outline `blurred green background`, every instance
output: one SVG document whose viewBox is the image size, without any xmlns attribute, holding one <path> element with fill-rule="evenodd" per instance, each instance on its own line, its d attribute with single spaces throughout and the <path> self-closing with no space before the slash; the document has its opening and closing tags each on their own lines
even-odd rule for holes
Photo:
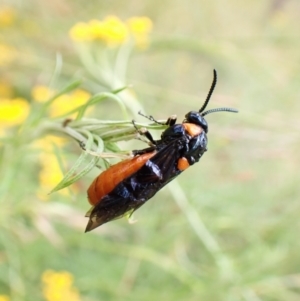
<svg viewBox="0 0 300 301">
<path fill-rule="evenodd" d="M 173 114 L 177 114 L 180 122 L 188 111 L 199 109 L 210 87 L 213 69 L 218 70 L 218 83 L 208 108 L 233 107 L 239 109 L 239 114 L 222 113 L 209 115 L 208 151 L 198 164 L 184 172 L 175 183 L 168 185 L 134 215 L 138 223 L 130 224 L 124 218 L 107 224 L 87 234 L 83 233 L 87 221 L 83 216 L 87 210 L 86 189 L 98 171 L 94 170 L 77 183 L 75 192 L 68 195 L 57 193 L 44 202 L 38 193 L 40 167 L 36 152 L 26 146 L 35 141 L 14 141 L 11 131 L 2 132 L 0 180 L 0 300 L 45 300 L 49 301 L 72 300 L 208 300 L 285 301 L 300 300 L 300 250 L 299 233 L 300 193 L 299 117 L 300 45 L 300 2 L 296 0 L 231 1 L 149 1 L 82 1 L 33 1 L 1 0 L 0 9 L 11 9 L 12 19 L 0 28 L 0 66 L 2 87 L 10 86 L 14 97 L 22 97 L 30 101 L 32 88 L 39 84 L 59 89 L 72 80 L 79 78 L 84 81 L 81 87 L 93 94 L 104 90 L 86 72 L 79 58 L 78 49 L 67 34 L 74 24 L 113 15 L 123 20 L 136 16 L 147 16 L 154 22 L 149 47 L 143 50 L 134 50 L 128 62 L 125 84 L 132 84 L 136 99 L 140 102 L 129 110 L 129 117 L 145 122 L 142 117 L 135 114 L 140 108 L 159 119 L 164 119 Z M 121 120 L 123 116 L 118 106 L 106 100 L 93 113 L 94 117 Z M 62 151 L 66 159 L 68 169 L 80 153 L 78 145 L 72 140 Z M 120 145 L 125 148 L 144 147 L 141 142 Z"/>
</svg>

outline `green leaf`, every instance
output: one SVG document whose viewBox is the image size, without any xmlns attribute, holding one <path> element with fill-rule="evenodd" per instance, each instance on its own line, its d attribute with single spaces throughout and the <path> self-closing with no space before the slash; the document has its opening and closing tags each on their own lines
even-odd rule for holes
<svg viewBox="0 0 300 301">
<path fill-rule="evenodd" d="M 118 96 L 113 93 L 107 92 L 104 92 L 96 94 L 89 99 L 84 105 L 79 108 L 78 114 L 75 120 L 79 120 L 84 116 L 85 112 L 89 106 L 92 106 L 108 98 L 110 98 L 116 101 L 119 105 L 125 118 L 128 118 L 126 108 L 122 101 Z"/>
<path fill-rule="evenodd" d="M 86 162 L 86 156 L 90 156 L 87 152 L 83 152 L 77 160 L 73 166 L 67 173 L 61 181 L 54 187 L 50 193 L 60 190 L 68 186 L 69 186 L 81 178 L 91 170 L 97 163 L 100 159 L 100 157 L 98 157 L 94 156 L 87 165 Z M 95 141 L 97 141 L 97 152 L 99 153 L 103 152 L 104 148 L 104 144 L 101 138 L 88 133 L 88 139 L 86 144 L 86 148 L 89 149 L 94 142 Z M 80 171 L 78 171 L 83 163 L 84 163 L 85 167 Z"/>
</svg>

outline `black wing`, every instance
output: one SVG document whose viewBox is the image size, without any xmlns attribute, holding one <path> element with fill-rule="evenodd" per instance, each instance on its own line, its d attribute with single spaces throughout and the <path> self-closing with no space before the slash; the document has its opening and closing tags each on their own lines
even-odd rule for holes
<svg viewBox="0 0 300 301">
<path fill-rule="evenodd" d="M 117 185 L 110 193 L 103 197 L 99 203 L 94 207 L 90 214 L 90 218 L 85 232 L 90 231 L 99 226 L 114 219 L 120 218 L 127 214 L 131 214 L 152 197 L 163 187 L 181 173 L 177 168 L 177 164 L 178 160 L 181 156 L 182 150 L 182 138 L 179 138 L 166 145 L 160 145 L 157 154 L 147 161 L 143 167 Z"/>
</svg>

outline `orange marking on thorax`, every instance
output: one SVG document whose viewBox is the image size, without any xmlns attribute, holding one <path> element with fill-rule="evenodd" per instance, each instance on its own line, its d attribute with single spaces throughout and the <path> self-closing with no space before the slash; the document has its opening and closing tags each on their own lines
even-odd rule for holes
<svg viewBox="0 0 300 301">
<path fill-rule="evenodd" d="M 181 171 L 182 171 L 188 168 L 190 165 L 188 161 L 185 157 L 183 157 L 179 159 L 177 164 L 177 168 Z"/>
<path fill-rule="evenodd" d="M 141 168 L 148 160 L 156 154 L 156 152 L 150 152 L 152 153 L 147 153 L 133 158 L 122 161 L 112 166 L 103 172 L 97 177 L 94 180 L 90 186 L 87 191 L 89 203 L 94 206 L 98 204 L 101 201 L 102 197 L 106 195 L 112 191 L 118 184 Z"/>
<path fill-rule="evenodd" d="M 186 132 L 192 137 L 198 136 L 203 130 L 200 126 L 192 123 L 183 123 L 183 126 Z"/>
</svg>

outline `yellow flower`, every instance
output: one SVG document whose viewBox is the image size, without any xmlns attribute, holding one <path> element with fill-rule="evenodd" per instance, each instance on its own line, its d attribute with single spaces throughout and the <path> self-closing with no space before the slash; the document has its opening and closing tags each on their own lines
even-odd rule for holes
<svg viewBox="0 0 300 301">
<path fill-rule="evenodd" d="M 88 92 L 82 89 L 75 89 L 71 95 L 71 96 L 73 100 L 75 105 L 78 106 L 84 104 L 91 96 L 92 95 Z"/>
<path fill-rule="evenodd" d="M 118 18 L 115 16 L 109 16 L 104 19 L 103 23 L 102 34 L 102 38 L 109 46 L 113 46 L 124 43 L 127 40 L 128 36 L 128 29 L 126 25 Z"/>
<path fill-rule="evenodd" d="M 42 85 L 38 85 L 34 87 L 33 88 L 31 92 L 33 99 L 39 102 L 44 102 L 48 100 L 49 100 L 50 97 L 54 95 L 54 91 L 53 91 L 46 86 Z"/>
<path fill-rule="evenodd" d="M 60 166 L 57 158 L 54 154 L 48 153 L 44 153 L 40 155 L 41 169 L 39 173 L 39 180 L 40 186 L 37 192 L 37 196 L 43 201 L 49 201 L 49 192 L 61 181 L 63 177 L 63 173 Z M 61 195 L 68 196 L 70 195 L 68 189 L 63 189 L 58 191 Z"/>
<path fill-rule="evenodd" d="M 56 117 L 67 113 L 72 110 L 77 108 L 82 105 L 86 103 L 89 98 L 91 97 L 90 93 L 81 89 L 78 89 L 69 94 L 65 94 L 56 99 L 53 103 L 50 108 L 50 113 L 51 117 Z"/>
<path fill-rule="evenodd" d="M 88 25 L 89 25 L 90 32 L 93 39 L 100 39 L 100 41 L 103 37 L 103 33 L 104 23 L 98 20 L 92 19 L 94 20 L 89 21 Z"/>
<path fill-rule="evenodd" d="M 152 30 L 153 25 L 151 19 L 150 19 L 147 17 L 133 17 L 129 19 L 128 18 L 127 22 L 130 29 L 133 34 L 147 34 L 151 32 Z"/>
<path fill-rule="evenodd" d="M 4 99 L 0 99 L 0 124 L 6 126 L 10 126 L 22 123 L 27 117 L 29 113 L 29 106 L 28 102 L 24 99 L 22 98 L 18 98 L 10 99 L 2 98 Z"/>
<path fill-rule="evenodd" d="M 59 147 L 61 147 L 66 143 L 67 139 L 66 138 L 50 135 L 48 135 L 36 141 L 33 144 L 33 146 L 37 148 L 42 150 L 44 152 L 53 152 L 53 145 L 55 145 Z"/>
<path fill-rule="evenodd" d="M 127 23 L 129 28 L 133 36 L 138 47 L 143 48 L 147 47 L 149 43 L 149 37 L 148 39 L 149 34 L 152 30 L 153 25 L 151 20 L 147 17 L 133 17 L 129 19 L 128 18 Z"/>
<path fill-rule="evenodd" d="M 70 29 L 69 34 L 70 37 L 73 41 L 78 42 L 82 42 L 89 41 L 94 39 L 93 32 L 92 33 L 91 28 L 88 23 L 80 22 L 78 23 L 77 23 Z"/>
<path fill-rule="evenodd" d="M 80 301 L 80 296 L 78 291 L 73 285 L 73 275 L 66 271 L 57 272 L 50 270 L 46 270 L 42 276 L 43 288 L 43 292 L 44 296 L 47 301 L 66 301 L 64 300 L 73 301 Z"/>
<path fill-rule="evenodd" d="M 50 286 L 56 286 L 59 288 L 68 287 L 68 288 L 72 286 L 73 280 L 73 275 L 68 272 L 64 271 L 60 272 L 56 272 L 51 270 L 46 270 L 43 274 L 42 276 L 42 280 L 44 284 L 46 284 Z"/>
<path fill-rule="evenodd" d="M 40 187 L 37 193 L 38 197 L 44 201 L 47 201 L 49 198 L 48 193 L 60 182 L 63 177 L 63 173 L 61 167 L 55 154 L 53 149 L 55 144 L 57 147 L 61 147 L 65 144 L 66 140 L 65 138 L 49 135 L 34 142 L 34 147 L 40 149 L 39 162 L 40 160 L 41 168 L 39 174 Z M 65 189 L 58 191 L 64 195 L 69 195 L 69 190 Z"/>
<path fill-rule="evenodd" d="M 0 44 L 0 67 L 3 66 L 5 66 L 12 62 L 15 58 L 16 56 L 16 52 L 14 48 L 8 45 L 4 44 Z"/>
<path fill-rule="evenodd" d="M 48 194 L 60 181 L 63 177 L 63 172 L 62 174 L 61 168 L 58 161 L 53 149 L 55 144 L 57 147 L 61 147 L 66 143 L 66 138 L 49 135 L 34 142 L 33 147 L 40 150 L 39 159 L 41 166 L 39 174 L 39 178 L 40 186 L 39 190 L 37 193 L 38 197 L 45 201 L 49 200 Z M 60 192 L 65 195 L 68 195 L 68 190 L 61 190 Z"/>
<path fill-rule="evenodd" d="M 0 301 L 8 301 L 11 299 L 6 295 L 0 295 Z"/>
<path fill-rule="evenodd" d="M 59 164 L 55 155 L 47 153 L 42 153 L 44 154 L 39 157 L 41 157 L 41 161 L 42 167 L 39 176 L 41 186 L 47 191 L 49 192 L 54 186 L 56 186 L 63 177 L 63 173 L 62 172 Z"/>
<path fill-rule="evenodd" d="M 114 16 L 108 16 L 102 21 L 97 20 L 93 19 L 87 23 L 81 22 L 76 24 L 71 28 L 69 33 L 71 38 L 75 41 L 92 41 L 96 40 L 103 41 L 106 45 L 111 46 L 117 46 L 124 43 L 128 40 L 129 34 L 130 32 L 134 38 L 137 45 L 141 47 L 145 47 L 148 43 L 148 36 L 152 29 L 152 21 L 147 17 L 135 17 L 131 18 L 125 23 L 121 21 L 118 17 Z"/>
<path fill-rule="evenodd" d="M 9 26 L 13 24 L 16 18 L 16 12 L 13 8 L 9 7 L 4 7 L 0 8 L 0 26 L 2 27 Z"/>
</svg>

